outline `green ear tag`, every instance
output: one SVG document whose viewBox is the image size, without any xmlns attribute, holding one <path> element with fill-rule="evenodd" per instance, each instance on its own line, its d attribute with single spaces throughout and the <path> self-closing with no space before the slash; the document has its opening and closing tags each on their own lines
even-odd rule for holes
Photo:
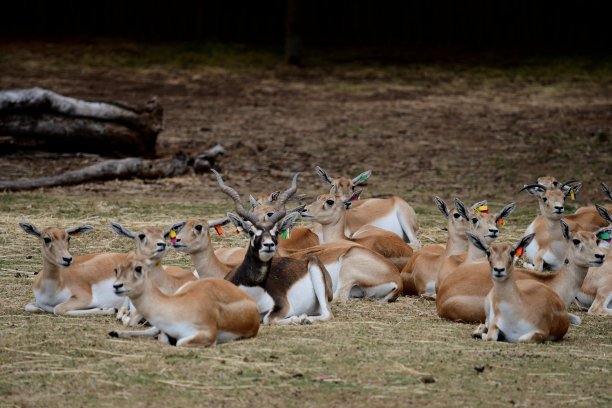
<svg viewBox="0 0 612 408">
<path fill-rule="evenodd" d="M 611 234 L 607 232 L 605 233 L 600 233 L 598 237 L 600 239 L 605 240 L 607 241 L 611 239 Z"/>
<path fill-rule="evenodd" d="M 281 236 L 282 239 L 285 240 L 288 238 L 288 230 L 283 230 Z"/>
<path fill-rule="evenodd" d="M 361 175 L 359 179 L 359 183 L 360 182 L 366 181 L 369 177 L 366 175 Z"/>
</svg>

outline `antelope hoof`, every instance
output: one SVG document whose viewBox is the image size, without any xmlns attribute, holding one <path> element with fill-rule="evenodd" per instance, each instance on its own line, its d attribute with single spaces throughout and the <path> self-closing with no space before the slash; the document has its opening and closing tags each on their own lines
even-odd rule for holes
<svg viewBox="0 0 612 408">
<path fill-rule="evenodd" d="M 107 334 L 111 337 L 118 338 L 119 336 L 118 332 L 116 331 L 111 331 Z"/>
</svg>

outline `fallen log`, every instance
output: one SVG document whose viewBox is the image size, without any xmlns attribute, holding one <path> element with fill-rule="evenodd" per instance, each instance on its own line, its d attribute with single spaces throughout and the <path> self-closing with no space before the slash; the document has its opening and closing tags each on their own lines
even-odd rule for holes
<svg viewBox="0 0 612 408">
<path fill-rule="evenodd" d="M 169 159 L 146 160 L 139 157 L 120 159 L 107 160 L 76 170 L 68 171 L 58 175 L 27 179 L 4 181 L 0 181 L 0 191 L 12 191 L 29 190 L 44 187 L 66 186 L 95 181 L 138 178 L 143 179 L 156 179 L 180 176 L 191 172 L 198 173 L 208 172 L 215 164 L 216 157 L 225 153 L 222 145 L 216 145 L 202 154 L 190 155 L 181 152 Z"/>
<path fill-rule="evenodd" d="M 113 102 L 84 101 L 64 96 L 48 90 L 39 88 L 0 91 L 0 136 L 10 136 L 15 144 L 34 146 L 40 149 L 67 152 L 90 152 L 102 154 L 154 156 L 157 137 L 163 127 L 163 110 L 157 98 L 152 98 L 141 109 Z"/>
</svg>

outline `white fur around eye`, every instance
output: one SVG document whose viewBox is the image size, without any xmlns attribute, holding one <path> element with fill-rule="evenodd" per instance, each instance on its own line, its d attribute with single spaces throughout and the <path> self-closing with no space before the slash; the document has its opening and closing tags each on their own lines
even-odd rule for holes
<svg viewBox="0 0 612 408">
<path fill-rule="evenodd" d="M 256 229 L 255 230 L 255 235 L 257 236 L 261 236 L 263 232 L 262 230 Z"/>
</svg>

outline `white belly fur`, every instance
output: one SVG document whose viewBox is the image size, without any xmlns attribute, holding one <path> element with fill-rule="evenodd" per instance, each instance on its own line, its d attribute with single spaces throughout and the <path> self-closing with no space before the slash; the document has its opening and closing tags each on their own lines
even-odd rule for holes
<svg viewBox="0 0 612 408">
<path fill-rule="evenodd" d="M 513 310 L 513 306 L 502 301 L 498 306 L 501 315 L 498 318 L 498 327 L 503 333 L 507 341 L 513 343 L 518 342 L 519 338 L 524 335 L 538 330 L 538 328 L 530 322 L 523 319 L 517 319 Z"/>
<path fill-rule="evenodd" d="M 241 289 L 253 297 L 256 301 L 258 309 L 260 314 L 267 314 L 274 306 L 274 302 L 270 295 L 262 288 L 258 286 L 253 287 L 249 286 L 239 285 L 240 290 Z"/>
<path fill-rule="evenodd" d="M 107 279 L 96 284 L 92 285 L 92 301 L 90 307 L 107 308 L 114 308 L 118 309 L 122 306 L 124 302 L 124 298 L 118 296 L 114 293 L 113 284 L 116 279 L 112 278 L 111 279 Z"/>
<path fill-rule="evenodd" d="M 403 241 L 404 237 L 404 233 L 401 225 L 395 211 L 393 211 L 385 216 L 375 220 L 370 224 L 377 227 L 394 233 L 399 236 Z"/>
<path fill-rule="evenodd" d="M 309 274 L 307 274 L 292 285 L 287 294 L 287 298 L 289 302 L 290 306 L 288 315 L 283 317 L 298 315 L 297 316 L 304 314 L 311 315 L 317 312 L 319 308 L 318 303 Z"/>
<path fill-rule="evenodd" d="M 338 287 L 339 281 L 339 275 L 342 264 L 342 257 L 340 257 L 338 261 L 329 264 L 325 264 L 325 266 L 331 278 L 332 282 L 332 292 L 335 293 Z"/>
<path fill-rule="evenodd" d="M 53 312 L 54 307 L 59 304 L 63 303 L 69 299 L 72 295 L 71 291 L 66 287 L 59 291 L 57 289 L 57 282 L 50 280 L 43 280 L 41 286 L 41 290 L 34 290 L 34 295 L 36 299 L 36 304 L 44 310 L 48 312 Z"/>
</svg>

